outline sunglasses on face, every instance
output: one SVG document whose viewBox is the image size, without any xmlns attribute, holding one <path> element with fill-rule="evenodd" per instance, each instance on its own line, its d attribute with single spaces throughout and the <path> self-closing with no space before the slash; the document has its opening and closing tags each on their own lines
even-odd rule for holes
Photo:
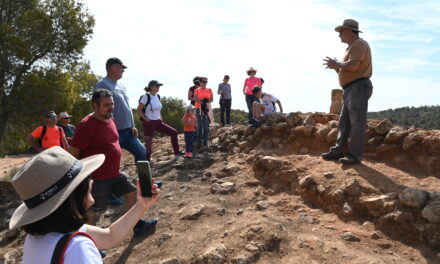
<svg viewBox="0 0 440 264">
<path fill-rule="evenodd" d="M 205 83 L 209 83 L 208 82 L 207 80 L 203 80 L 199 82 Z"/>
</svg>

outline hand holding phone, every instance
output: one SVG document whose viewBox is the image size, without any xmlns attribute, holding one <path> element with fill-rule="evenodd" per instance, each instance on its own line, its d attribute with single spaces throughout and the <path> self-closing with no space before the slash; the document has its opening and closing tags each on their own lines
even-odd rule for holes
<svg viewBox="0 0 440 264">
<path fill-rule="evenodd" d="M 141 195 L 144 197 L 151 197 L 153 196 L 152 189 L 152 183 L 153 185 L 152 177 L 152 173 L 150 165 L 148 161 L 137 161 L 136 164 L 137 169 L 138 173 L 139 182 L 141 189 Z"/>
</svg>

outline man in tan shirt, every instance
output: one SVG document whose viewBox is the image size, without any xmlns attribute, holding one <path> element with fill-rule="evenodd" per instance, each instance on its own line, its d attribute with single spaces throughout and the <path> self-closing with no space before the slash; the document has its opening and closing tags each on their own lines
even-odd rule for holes
<svg viewBox="0 0 440 264">
<path fill-rule="evenodd" d="M 364 147 L 365 130 L 367 121 L 368 101 L 371 96 L 373 87 L 369 78 L 372 76 L 372 66 L 371 51 L 367 42 L 358 36 L 360 32 L 358 22 L 352 19 L 346 19 L 341 26 L 336 27 L 335 31 L 339 32 L 339 36 L 342 42 L 348 44 L 342 62 L 328 57 L 324 58 L 324 64 L 326 68 L 335 70 L 338 74 L 340 84 L 344 91 L 343 96 L 343 106 L 339 122 L 339 133 L 335 146 L 328 152 L 321 155 L 326 160 L 338 160 L 343 163 L 349 165 L 360 163 Z M 350 145 L 347 144 L 350 137 Z M 349 147 L 347 153 L 344 151 Z"/>
</svg>

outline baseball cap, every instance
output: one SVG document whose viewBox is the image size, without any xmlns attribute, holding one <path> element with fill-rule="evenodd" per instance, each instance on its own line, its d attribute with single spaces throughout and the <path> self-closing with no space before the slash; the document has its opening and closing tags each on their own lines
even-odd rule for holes
<svg viewBox="0 0 440 264">
<path fill-rule="evenodd" d="M 157 86 L 158 87 L 163 85 L 164 84 L 160 83 L 156 80 L 151 80 L 148 85 L 148 87 Z"/>
<path fill-rule="evenodd" d="M 107 67 L 114 64 L 120 64 L 124 69 L 127 68 L 122 62 L 121 60 L 115 57 L 111 57 L 113 58 L 109 58 L 106 63 L 106 67 Z"/>
<path fill-rule="evenodd" d="M 70 115 L 66 112 L 60 112 L 59 117 L 62 118 L 69 118 L 73 116 Z"/>
<path fill-rule="evenodd" d="M 47 118 L 56 118 L 57 116 L 55 112 L 53 111 L 49 111 L 46 115 Z"/>
</svg>

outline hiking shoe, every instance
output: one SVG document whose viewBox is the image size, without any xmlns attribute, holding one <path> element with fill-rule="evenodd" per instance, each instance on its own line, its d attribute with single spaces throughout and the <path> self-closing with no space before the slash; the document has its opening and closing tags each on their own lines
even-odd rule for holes
<svg viewBox="0 0 440 264">
<path fill-rule="evenodd" d="M 121 199 L 120 199 L 114 195 L 112 194 L 110 194 L 109 200 L 109 204 L 114 205 L 121 205 L 125 202 Z"/>
<path fill-rule="evenodd" d="M 100 249 L 98 250 L 101 257 L 103 259 L 106 257 L 107 253 L 107 251 L 105 250 Z"/>
<path fill-rule="evenodd" d="M 175 157 L 176 159 L 180 157 L 184 156 L 185 153 L 184 152 L 180 152 L 176 154 L 175 153 Z"/>
<path fill-rule="evenodd" d="M 188 156 L 188 152 L 185 152 L 184 157 L 187 158 Z"/>
<path fill-rule="evenodd" d="M 349 156 L 341 158 L 340 157 L 339 161 L 344 164 L 347 165 L 351 165 L 360 164 L 361 162 L 356 158 L 352 156 Z"/>
<path fill-rule="evenodd" d="M 188 152 L 188 156 L 186 157 L 190 158 L 193 158 L 193 156 L 192 152 Z"/>
<path fill-rule="evenodd" d="M 330 152 L 332 151 L 325 153 L 324 152 L 321 156 L 323 159 L 329 161 L 334 160 L 338 160 L 344 157 L 344 155 L 340 153 Z"/>
<path fill-rule="evenodd" d="M 148 232 L 153 229 L 156 225 L 158 221 L 157 219 L 153 219 L 149 220 L 140 219 L 133 229 L 134 235 L 135 236 L 139 236 L 144 234 Z"/>
</svg>

